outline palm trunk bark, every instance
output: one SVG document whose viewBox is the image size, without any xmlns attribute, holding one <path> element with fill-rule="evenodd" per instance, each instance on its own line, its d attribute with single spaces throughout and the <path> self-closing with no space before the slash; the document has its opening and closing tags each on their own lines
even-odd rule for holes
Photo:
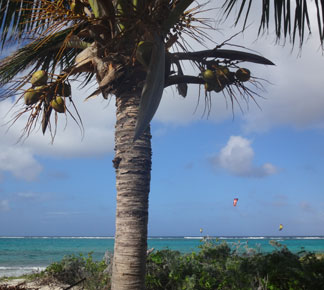
<svg viewBox="0 0 324 290">
<path fill-rule="evenodd" d="M 117 117 L 115 129 L 115 158 L 113 161 L 116 172 L 117 204 L 116 215 L 116 226 L 113 265 L 112 278 L 112 290 L 143 290 L 145 286 L 145 272 L 147 245 L 148 201 L 148 197 L 150 188 L 151 158 L 151 136 L 149 127 L 144 133 L 134 144 L 133 142 L 134 128 L 135 126 L 140 98 L 140 93 L 135 93 L 132 95 L 125 95 L 116 97 Z"/>
</svg>

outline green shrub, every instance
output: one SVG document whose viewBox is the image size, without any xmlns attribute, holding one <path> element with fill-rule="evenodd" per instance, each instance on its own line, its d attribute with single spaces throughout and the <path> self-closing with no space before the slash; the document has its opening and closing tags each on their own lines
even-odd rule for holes
<svg viewBox="0 0 324 290">
<path fill-rule="evenodd" d="M 246 243 L 238 243 L 231 247 L 226 243 L 215 240 L 205 240 L 199 251 L 185 254 L 167 249 L 150 253 L 147 258 L 146 290 L 248 290 L 252 289 L 265 290 L 295 290 L 324 289 L 324 256 L 303 251 L 297 254 L 292 253 L 285 247 L 277 243 L 272 242 L 275 249 L 272 253 L 264 254 L 257 250 L 251 250 Z M 73 255 L 64 257 L 60 262 L 54 263 L 48 267 L 43 275 L 53 278 L 63 283 L 71 285 L 86 277 L 83 288 L 89 290 L 103 290 L 110 289 L 110 274 L 112 255 L 105 255 L 105 260 L 99 262 L 93 261 L 91 253 L 86 257 Z"/>
<path fill-rule="evenodd" d="M 270 290 L 281 290 L 324 289 L 324 259 L 319 257 L 312 253 L 305 252 L 296 254 L 291 253 L 287 248 L 277 243 L 275 244 L 276 248 L 274 252 L 267 254 L 263 254 L 258 251 L 249 249 L 247 245 L 241 244 L 234 245 L 232 250 L 227 243 L 220 243 L 216 241 L 207 240 L 200 248 L 199 252 L 195 252 L 188 254 L 182 254 L 176 251 L 166 250 L 153 252 L 148 256 L 147 263 L 146 290 L 213 290 L 220 289 L 247 290 L 251 289 Z"/>
<path fill-rule="evenodd" d="M 105 271 L 107 264 L 103 261 L 93 261 L 92 254 L 90 252 L 86 258 L 81 253 L 79 256 L 73 255 L 65 256 L 60 262 L 56 262 L 47 267 L 45 271 L 45 276 L 48 278 L 53 278 L 56 280 L 65 284 L 72 285 L 76 283 L 85 278 L 84 282 L 82 282 L 85 289 L 91 290 L 94 289 L 109 289 L 109 275 Z"/>
</svg>

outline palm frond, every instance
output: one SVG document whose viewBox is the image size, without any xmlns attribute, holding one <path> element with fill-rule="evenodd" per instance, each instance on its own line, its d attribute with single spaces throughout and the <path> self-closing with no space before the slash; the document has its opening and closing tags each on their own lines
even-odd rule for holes
<svg viewBox="0 0 324 290">
<path fill-rule="evenodd" d="M 316 9 L 317 21 L 320 42 L 322 47 L 324 46 L 324 1 L 322 0 L 309 1 L 305 0 L 293 0 L 295 1 L 287 0 L 262 0 L 261 16 L 258 34 L 269 29 L 272 18 L 271 13 L 273 14 L 274 23 L 276 36 L 278 41 L 281 39 L 289 39 L 294 46 L 298 36 L 300 48 L 303 44 L 305 39 L 305 32 L 311 33 L 311 24 L 309 12 L 310 5 L 315 5 Z M 246 0 L 242 1 L 234 0 L 225 0 L 222 6 L 225 19 L 234 13 L 236 13 L 235 25 L 237 25 L 240 19 L 244 17 L 243 29 L 247 26 L 247 21 L 251 13 L 252 2 L 257 2 L 259 1 Z M 239 5 L 238 13 L 235 9 L 237 5 Z"/>
<path fill-rule="evenodd" d="M 87 16 L 75 15 L 71 12 L 71 6 L 70 8 L 71 1 L 65 0 L 17 0 L 13 1 L 7 0 L 0 0 L 0 41 L 2 49 L 6 45 L 10 45 L 14 42 L 21 41 L 32 38 L 33 39 L 54 33 L 69 25 L 70 21 L 74 23 L 87 18 Z"/>
<path fill-rule="evenodd" d="M 58 54 L 64 41 L 73 30 L 78 31 L 73 28 L 69 28 L 53 34 L 45 43 L 42 38 L 26 45 L 13 54 L 5 58 L 0 61 L 0 85 L 3 86 L 14 78 L 19 73 L 33 65 L 35 66 L 31 69 L 34 71 L 40 68 L 49 71 L 54 72 L 57 63 L 62 68 L 69 66 L 71 66 L 77 53 L 80 52 L 80 49 L 67 47 L 64 52 L 61 58 L 57 59 Z"/>
<path fill-rule="evenodd" d="M 32 31 L 34 28 L 34 32 L 39 32 L 41 28 L 45 29 L 44 25 L 44 20 L 38 19 L 38 21 L 31 21 L 33 14 L 43 6 L 46 2 L 39 0 L 32 1 L 20 0 L 13 1 L 7 0 L 0 0 L 0 38 L 2 49 L 4 44 L 13 39 L 20 39 L 24 36 L 27 31 Z"/>
</svg>

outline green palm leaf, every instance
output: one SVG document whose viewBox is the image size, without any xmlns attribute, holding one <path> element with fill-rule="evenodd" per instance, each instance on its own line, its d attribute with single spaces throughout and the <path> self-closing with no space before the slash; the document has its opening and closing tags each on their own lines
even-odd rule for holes
<svg viewBox="0 0 324 290">
<path fill-rule="evenodd" d="M 0 31 L 3 31 L 0 35 L 1 46 L 3 47 L 5 43 L 11 40 L 20 40 L 26 37 L 27 33 L 39 34 L 49 27 L 53 22 L 50 17 L 35 17 L 36 14 L 40 15 L 40 10 L 45 10 L 50 5 L 54 6 L 57 1 L 53 1 L 35 0 L 34 1 L 20 0 L 13 1 L 7 0 L 0 0 Z"/>
<path fill-rule="evenodd" d="M 54 72 L 57 63 L 62 68 L 71 66 L 76 55 L 82 49 L 67 47 L 64 52 L 63 56 L 59 59 L 57 59 L 58 54 L 64 41 L 73 30 L 73 28 L 68 28 L 52 35 L 45 43 L 43 38 L 39 39 L 26 45 L 13 54 L 5 58 L 0 61 L 0 85 L 4 85 L 13 79 L 16 75 L 34 64 L 33 71 L 41 68 L 45 70 Z M 75 33 L 80 29 L 74 30 Z"/>
<path fill-rule="evenodd" d="M 260 24 L 258 33 L 260 34 L 262 31 L 269 30 L 269 26 L 271 19 L 271 12 L 273 16 L 276 36 L 279 41 L 282 37 L 285 39 L 289 37 L 294 46 L 298 35 L 300 48 L 303 44 L 305 39 L 305 33 L 307 29 L 310 34 L 311 32 L 311 26 L 309 12 L 309 7 L 310 1 L 304 0 L 272 0 L 274 1 L 267 0 L 263 0 L 262 3 Z M 227 18 L 233 13 L 235 13 L 236 6 L 240 4 L 240 6 L 236 15 L 235 25 L 237 25 L 240 19 L 244 16 L 244 22 L 243 27 L 245 28 L 249 17 L 251 13 L 252 2 L 258 2 L 250 0 L 249 1 L 225 0 L 223 6 L 225 18 Z M 324 0 L 315 0 L 315 3 L 317 15 L 317 23 L 319 31 L 319 36 L 322 47 L 324 46 Z M 293 11 L 293 4 L 295 8 Z"/>
</svg>

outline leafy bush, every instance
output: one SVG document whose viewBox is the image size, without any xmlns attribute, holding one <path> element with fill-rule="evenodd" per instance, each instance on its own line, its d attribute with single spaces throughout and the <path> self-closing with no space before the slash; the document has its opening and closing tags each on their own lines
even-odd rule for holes
<svg viewBox="0 0 324 290">
<path fill-rule="evenodd" d="M 93 261 L 92 254 L 90 252 L 86 258 L 81 253 L 79 256 L 73 255 L 65 256 L 60 262 L 56 262 L 47 267 L 45 271 L 45 276 L 48 278 L 53 278 L 60 282 L 70 285 L 72 285 L 80 281 L 85 278 L 83 284 L 84 288 L 89 290 L 96 289 L 109 289 L 109 275 L 105 271 L 107 264 L 103 261 Z"/>
<path fill-rule="evenodd" d="M 231 247 L 226 243 L 215 240 L 205 240 L 198 252 L 183 254 L 178 251 L 173 251 L 169 249 L 151 252 L 147 258 L 146 290 L 248 290 L 252 289 L 265 290 L 295 290 L 324 289 L 324 257 L 316 254 L 303 251 L 297 254 L 293 254 L 285 247 L 275 242 L 270 243 L 276 248 L 272 253 L 264 254 L 257 250 L 248 248 L 246 243 L 238 243 Z M 111 262 L 113 257 L 106 252 L 104 260 L 99 262 L 93 261 L 90 253 L 87 257 L 73 255 L 64 257 L 60 262 L 54 263 L 47 268 L 44 275 L 51 277 L 63 283 L 71 285 L 86 277 L 83 288 L 89 290 L 103 290 L 110 289 Z"/>
<path fill-rule="evenodd" d="M 166 250 L 153 252 L 148 256 L 147 263 L 146 290 L 180 290 L 184 289 L 189 290 L 201 290 L 232 289 L 243 290 L 247 289 L 270 290 L 279 290 L 324 289 L 324 259 L 316 257 L 314 253 L 305 253 L 293 254 L 287 248 L 277 244 L 274 252 L 267 254 L 263 254 L 257 251 L 253 251 L 244 245 L 245 253 L 242 250 L 242 245 L 238 244 L 233 250 L 227 244 L 209 240 L 204 243 L 198 253 L 182 254 L 175 251 Z"/>
</svg>

